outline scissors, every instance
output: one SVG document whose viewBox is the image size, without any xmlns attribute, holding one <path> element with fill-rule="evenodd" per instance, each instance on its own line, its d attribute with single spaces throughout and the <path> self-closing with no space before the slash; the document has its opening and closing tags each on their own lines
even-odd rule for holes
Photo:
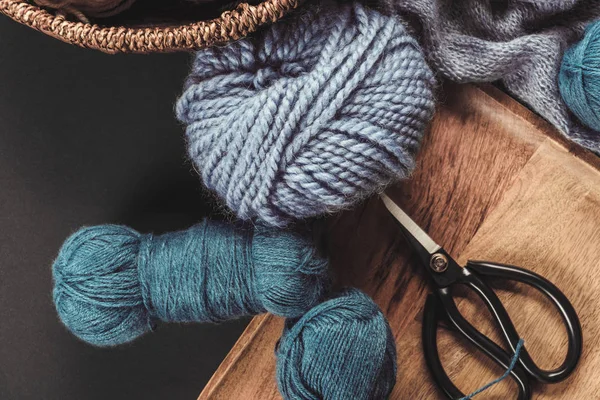
<svg viewBox="0 0 600 400">
<path fill-rule="evenodd" d="M 496 294 L 484 280 L 488 278 L 500 278 L 524 283 L 542 292 L 557 309 L 567 330 L 568 340 L 567 354 L 563 362 L 558 368 L 551 370 L 544 370 L 535 363 L 524 347 L 520 350 L 517 363 L 510 372 L 510 376 L 517 384 L 519 392 L 518 400 L 531 400 L 532 394 L 530 380 L 546 383 L 555 383 L 566 379 L 575 369 L 581 356 L 583 341 L 580 321 L 574 308 L 565 295 L 552 283 L 540 275 L 519 267 L 481 261 L 468 261 L 465 267 L 460 267 L 443 248 L 434 241 L 392 200 L 383 193 L 381 197 L 386 207 L 399 223 L 403 233 L 414 248 L 434 287 L 433 294 L 429 294 L 425 304 L 422 329 L 422 342 L 426 363 L 435 383 L 448 399 L 460 399 L 466 397 L 454 384 L 444 370 L 439 357 L 437 345 L 437 331 L 438 323 L 443 317 L 447 322 L 449 327 L 455 329 L 495 363 L 507 370 L 519 345 L 520 337 L 505 308 Z M 511 353 L 508 352 L 478 330 L 462 316 L 454 301 L 453 288 L 457 285 L 463 285 L 474 291 L 483 301 L 492 315 Z"/>
</svg>

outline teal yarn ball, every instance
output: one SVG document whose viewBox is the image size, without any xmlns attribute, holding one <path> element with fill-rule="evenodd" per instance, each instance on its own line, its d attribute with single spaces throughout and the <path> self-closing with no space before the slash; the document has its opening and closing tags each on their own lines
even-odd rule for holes
<svg viewBox="0 0 600 400">
<path fill-rule="evenodd" d="M 350 289 L 341 293 L 336 297 L 319 304 L 298 320 L 287 320 L 284 332 L 276 350 L 277 360 L 277 378 L 279 390 L 285 400 L 380 400 L 388 397 L 396 382 L 396 353 L 395 342 L 388 322 L 378 307 L 368 296 L 356 289 Z"/>
<path fill-rule="evenodd" d="M 563 100 L 580 121 L 593 130 L 600 131 L 600 20 L 588 26 L 582 40 L 567 50 L 564 55 L 559 74 L 559 87 Z"/>
<path fill-rule="evenodd" d="M 60 319 L 71 332 L 84 341 L 97 346 L 111 346 L 128 342 L 151 330 L 158 319 L 167 322 L 217 322 L 268 311 L 286 317 L 299 317 L 321 300 L 328 286 L 327 261 L 317 256 L 310 242 L 293 233 L 263 228 L 252 230 L 239 229 L 226 224 L 206 220 L 187 230 L 159 235 L 143 235 L 128 227 L 111 225 L 84 228 L 74 234 L 65 242 L 53 266 L 54 289 L 53 298 Z"/>
</svg>

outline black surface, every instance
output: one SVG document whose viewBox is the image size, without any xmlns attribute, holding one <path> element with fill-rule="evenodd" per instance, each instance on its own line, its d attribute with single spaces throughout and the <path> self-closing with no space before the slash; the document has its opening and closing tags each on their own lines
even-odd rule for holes
<svg viewBox="0 0 600 400">
<path fill-rule="evenodd" d="M 62 399 L 195 399 L 213 372 L 243 329 L 245 321 L 221 325 L 161 326 L 157 332 L 145 336 L 132 344 L 112 349 L 98 349 L 78 341 L 59 323 L 51 299 L 51 263 L 64 239 L 80 226 L 105 223 L 129 224 L 142 231 L 162 231 L 186 227 L 211 212 L 197 176 L 185 158 L 183 131 L 174 118 L 172 109 L 188 68 L 189 56 L 185 54 L 138 56 L 127 55 L 111 56 L 70 46 L 19 25 L 1 15 L 0 20 L 0 399 Z"/>
</svg>

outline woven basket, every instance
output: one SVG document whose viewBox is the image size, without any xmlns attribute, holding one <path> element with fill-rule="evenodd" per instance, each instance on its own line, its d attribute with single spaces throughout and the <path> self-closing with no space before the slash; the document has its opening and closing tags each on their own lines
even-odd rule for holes
<svg viewBox="0 0 600 400">
<path fill-rule="evenodd" d="M 118 26 L 103 26 L 67 20 L 64 16 L 53 14 L 44 9 L 31 4 L 23 0 L 0 0 L 0 11 L 14 20 L 65 42 L 87 48 L 96 49 L 106 53 L 141 53 L 187 51 L 239 39 L 251 33 L 262 25 L 274 22 L 296 7 L 301 0 L 266 0 L 256 5 L 240 4 L 233 10 L 222 13 L 220 17 L 211 20 L 182 24 L 173 24 L 165 26 L 136 27 Z"/>
</svg>

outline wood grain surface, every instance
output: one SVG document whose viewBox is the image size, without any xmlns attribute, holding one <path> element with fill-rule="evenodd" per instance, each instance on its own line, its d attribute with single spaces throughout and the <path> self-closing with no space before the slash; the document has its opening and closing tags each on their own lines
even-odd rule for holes
<svg viewBox="0 0 600 400">
<path fill-rule="evenodd" d="M 538 385 L 534 387 L 534 399 L 600 399 L 600 380 L 596 377 L 600 366 L 600 302 L 597 297 L 600 287 L 600 279 L 596 273 L 600 264 L 600 168 L 596 157 L 561 139 L 548 124 L 499 91 L 489 86 L 449 85 L 444 88 L 443 102 L 438 109 L 412 177 L 388 192 L 430 235 L 461 263 L 471 258 L 519 265 L 546 276 L 561 288 L 572 301 L 580 316 L 584 332 L 584 354 L 579 367 L 569 379 L 556 385 Z M 421 311 L 429 289 L 425 277 L 391 217 L 376 197 L 352 210 L 327 220 L 324 237 L 339 284 L 358 286 L 373 297 L 389 319 L 398 347 L 398 379 L 391 399 L 443 399 L 430 378 L 425 366 L 421 346 Z M 274 347 L 281 333 L 283 320 L 265 314 L 254 319 L 201 394 L 200 399 L 281 399 L 276 388 Z M 559 365 L 565 353 L 566 334 L 559 317 L 542 295 L 524 285 L 503 283 L 496 288 L 534 359 L 544 367 Z M 443 364 L 459 388 L 467 394 L 504 372 L 490 363 L 469 344 L 440 327 L 438 341 Z M 475 295 L 460 292 L 459 308 L 474 325 L 503 345 L 484 306 Z M 507 379 L 478 397 L 484 399 L 515 399 L 516 387 Z"/>
</svg>

